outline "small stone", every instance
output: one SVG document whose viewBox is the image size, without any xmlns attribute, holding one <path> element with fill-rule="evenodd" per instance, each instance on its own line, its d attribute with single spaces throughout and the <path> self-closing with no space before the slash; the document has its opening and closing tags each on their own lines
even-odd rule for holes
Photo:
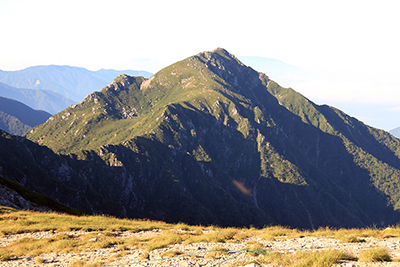
<svg viewBox="0 0 400 267">
<path fill-rule="evenodd" d="M 97 242 L 98 239 L 97 238 L 93 238 L 88 240 L 91 242 Z"/>
</svg>

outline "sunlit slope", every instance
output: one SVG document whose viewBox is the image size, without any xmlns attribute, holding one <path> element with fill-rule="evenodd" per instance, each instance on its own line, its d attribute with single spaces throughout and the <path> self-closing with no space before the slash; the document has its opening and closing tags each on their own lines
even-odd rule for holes
<svg viewBox="0 0 400 267">
<path fill-rule="evenodd" d="M 332 107 L 317 105 L 292 89 L 281 87 L 264 74 L 244 65 L 224 49 L 217 49 L 211 52 L 204 52 L 169 66 L 148 79 L 123 75 L 116 78 L 112 84 L 87 96 L 83 102 L 57 114 L 27 134 L 27 138 L 62 154 L 73 153 L 70 157 L 93 162 L 92 158 L 98 158 L 112 169 L 112 175 L 103 170 L 101 181 L 133 185 L 123 192 L 130 202 L 118 201 L 131 216 L 147 216 L 142 204 L 147 203 L 153 218 L 194 222 L 216 222 L 222 225 L 259 225 L 274 223 L 310 228 L 327 225 L 338 226 L 358 226 L 396 223 L 399 218 L 397 210 L 399 203 L 398 183 L 400 175 L 399 141 L 385 132 L 372 128 Z M 182 216 L 193 204 L 207 216 L 200 218 L 198 212 L 193 211 L 190 216 Z M 188 205 L 175 206 L 177 199 L 184 199 Z M 116 184 L 109 196 L 117 198 L 118 192 Z M 173 199 L 166 202 L 166 195 Z M 153 188 L 159 188 L 156 195 Z"/>
</svg>

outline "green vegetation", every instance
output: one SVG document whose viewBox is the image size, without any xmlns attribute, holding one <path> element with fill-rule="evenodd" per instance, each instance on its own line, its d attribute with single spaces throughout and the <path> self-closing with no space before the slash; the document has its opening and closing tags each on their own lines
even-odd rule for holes
<svg viewBox="0 0 400 267">
<path fill-rule="evenodd" d="M 26 135 L 27 140 L 4 136 L 0 141 L 0 162 L 3 176 L 16 180 L 28 188 L 52 197 L 65 204 L 92 213 L 98 212 L 122 217 L 155 219 L 164 221 L 229 227 L 283 225 L 305 229 L 317 229 L 325 226 L 350 228 L 376 225 L 383 226 L 396 224 L 399 220 L 400 141 L 384 132 L 367 126 L 337 109 L 324 105 L 317 105 L 290 88 L 283 88 L 263 74 L 245 66 L 222 48 L 211 52 L 203 52 L 166 67 L 148 79 L 121 75 L 99 92 L 90 93 L 82 102 L 55 115 Z"/>
<path fill-rule="evenodd" d="M 12 134 L 17 135 L 22 135 L 32 129 L 32 127 L 23 123 L 17 118 L 0 110 L 0 128 Z"/>
</svg>

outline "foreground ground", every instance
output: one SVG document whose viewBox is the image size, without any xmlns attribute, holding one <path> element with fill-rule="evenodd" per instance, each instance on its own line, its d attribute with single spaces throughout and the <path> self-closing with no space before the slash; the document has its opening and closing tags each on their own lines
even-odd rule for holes
<svg viewBox="0 0 400 267">
<path fill-rule="evenodd" d="M 73 216 L 50 213 L 19 211 L 7 208 L 0 208 L 0 266 L 244 266 L 250 264 L 257 266 L 400 266 L 400 228 L 339 229 L 335 230 L 327 228 L 310 231 L 303 231 L 281 227 L 267 227 L 263 229 L 251 229 L 224 228 L 166 224 L 161 222 L 133 220 L 123 220 L 100 216 Z"/>
</svg>

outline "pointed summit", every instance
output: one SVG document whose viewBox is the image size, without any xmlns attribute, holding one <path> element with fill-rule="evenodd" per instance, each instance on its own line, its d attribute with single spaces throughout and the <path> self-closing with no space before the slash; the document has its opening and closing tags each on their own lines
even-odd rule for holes
<svg viewBox="0 0 400 267">
<path fill-rule="evenodd" d="M 85 159 L 55 168 L 50 160 L 34 159 L 41 164 L 49 163 L 50 173 L 62 181 L 70 181 L 71 187 L 78 182 L 82 184 L 79 196 L 92 187 L 99 192 L 85 192 L 88 198 L 95 195 L 105 196 L 115 202 L 114 215 L 147 218 L 196 224 L 217 224 L 226 226 L 279 224 L 303 228 L 317 228 L 321 226 L 346 227 L 362 227 L 383 222 L 386 226 L 400 222 L 400 196 L 397 189 L 400 177 L 400 141 L 386 133 L 367 126 L 336 109 L 315 104 L 292 89 L 283 88 L 264 75 L 243 64 L 225 49 L 218 48 L 210 52 L 203 52 L 166 67 L 147 80 L 141 77 L 120 76 L 110 85 L 86 98 L 83 102 L 54 116 L 28 134 L 27 138 L 46 146 L 61 154 L 77 154 L 68 158 Z M 108 204 L 104 206 L 96 200 L 78 201 L 84 210 L 107 211 Z M 62 177 L 70 169 L 71 177 Z"/>
<path fill-rule="evenodd" d="M 112 89 L 116 91 L 129 87 L 135 80 L 135 78 L 127 75 L 126 74 L 122 74 L 120 75 L 114 79 L 114 80 L 110 85 L 106 86 L 106 90 Z"/>
<path fill-rule="evenodd" d="M 226 49 L 218 47 L 218 48 L 215 49 L 211 52 L 217 54 L 224 57 L 229 58 L 236 59 L 236 57 L 232 54 L 229 53 Z"/>
<path fill-rule="evenodd" d="M 210 52 L 208 51 L 199 54 L 197 55 L 202 56 L 206 58 L 207 60 L 212 61 L 224 59 L 232 62 L 237 63 L 242 66 L 244 66 L 244 64 L 237 59 L 236 56 L 228 52 L 226 49 L 218 47 Z"/>
<path fill-rule="evenodd" d="M 199 110 L 205 110 L 214 117 L 228 120 L 231 113 L 235 113 L 238 108 L 228 109 L 227 107 L 239 105 L 238 99 L 250 106 L 260 105 L 255 89 L 265 91 L 265 87 L 268 78 L 241 63 L 236 57 L 223 48 L 218 48 L 210 52 L 203 52 L 171 65 L 154 74 L 149 80 L 142 77 L 133 77 L 123 74 L 115 78 L 113 82 L 102 90 L 88 95 L 83 102 L 54 116 L 50 123 L 42 126 L 40 131 L 34 130 L 30 135 L 33 140 L 40 139 L 36 135 L 44 131 L 51 135 L 59 131 L 55 138 L 44 138 L 44 145 L 50 146 L 58 152 L 76 152 L 76 149 L 94 149 L 106 142 L 124 142 L 131 136 L 124 133 L 116 134 L 129 128 L 132 134 L 138 135 L 148 132 L 154 132 L 161 122 L 160 115 L 172 105 L 186 103 Z M 109 124 L 112 130 L 104 132 L 101 139 L 97 138 L 99 125 Z M 136 118 L 130 122 L 121 122 L 121 126 L 115 128 L 111 125 L 114 120 Z M 143 117 L 150 121 L 147 114 L 152 114 L 153 123 L 141 123 Z M 141 127 L 131 127 L 132 122 L 139 123 Z M 225 104 L 226 108 L 221 109 Z M 264 99 L 271 96 L 267 95 Z"/>
</svg>

